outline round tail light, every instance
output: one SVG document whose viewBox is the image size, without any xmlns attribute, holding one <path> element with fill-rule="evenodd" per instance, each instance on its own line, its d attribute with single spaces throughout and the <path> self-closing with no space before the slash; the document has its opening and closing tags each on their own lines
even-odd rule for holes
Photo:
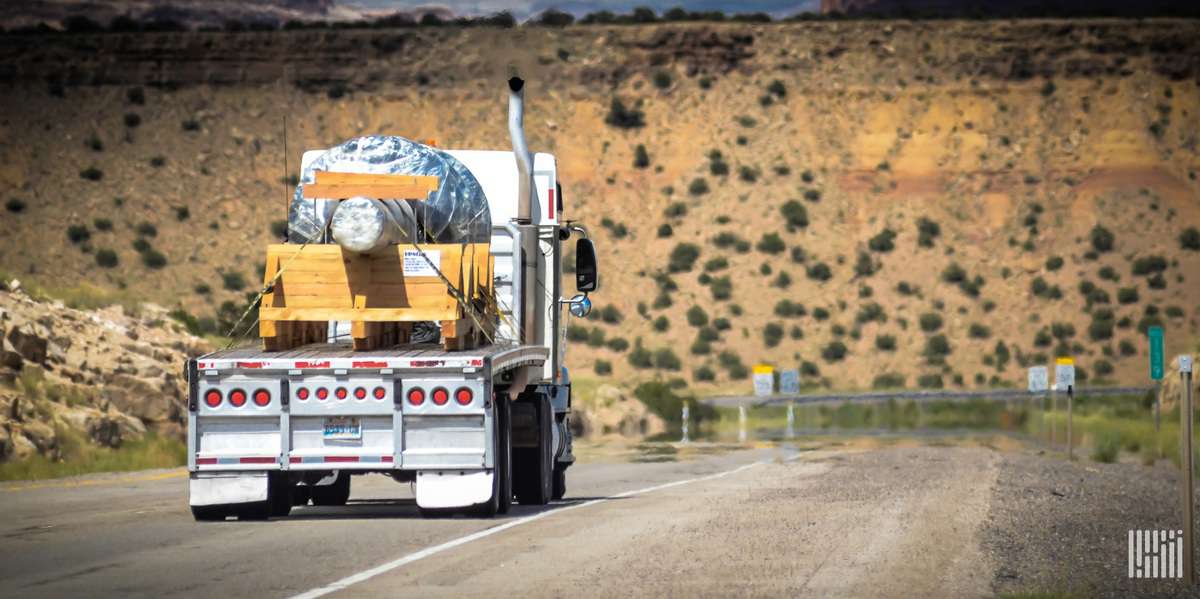
<svg viewBox="0 0 1200 599">
<path fill-rule="evenodd" d="M 255 404 L 261 407 L 266 406 L 270 403 L 271 395 L 266 389 L 259 389 L 254 392 L 253 399 Z"/>
<path fill-rule="evenodd" d="M 247 398 L 246 393 L 240 389 L 236 389 L 230 392 L 229 397 L 230 404 L 236 407 L 241 407 L 246 404 Z"/>
<path fill-rule="evenodd" d="M 354 390 L 354 395 L 356 399 L 362 400 L 366 398 L 367 394 L 366 389 L 359 387 Z"/>
<path fill-rule="evenodd" d="M 346 399 L 347 395 L 347 390 L 342 387 L 338 387 L 335 392 L 337 399 L 342 400 Z"/>
<path fill-rule="evenodd" d="M 461 405 L 465 406 L 471 403 L 473 396 L 472 392 L 469 388 L 463 387 L 456 390 L 455 395 L 456 401 Z"/>
<path fill-rule="evenodd" d="M 382 387 L 376 387 L 373 391 L 373 395 L 375 399 L 379 400 L 383 400 L 386 395 L 386 390 Z"/>
<path fill-rule="evenodd" d="M 316 394 L 318 400 L 325 401 L 328 397 L 328 391 L 325 387 L 321 387 L 317 389 Z"/>
<path fill-rule="evenodd" d="M 439 388 L 433 389 L 432 396 L 432 400 L 434 404 L 441 406 L 447 403 L 449 399 L 449 392 L 444 388 Z"/>
<path fill-rule="evenodd" d="M 222 398 L 220 391 L 213 389 L 206 392 L 205 397 L 205 404 L 214 409 L 220 405 Z"/>
<path fill-rule="evenodd" d="M 410 404 L 414 406 L 418 406 L 422 405 L 425 399 L 425 394 L 423 389 L 419 388 L 413 388 L 408 391 L 407 397 Z"/>
<path fill-rule="evenodd" d="M 308 400 L 310 393 L 307 388 L 301 388 L 297 390 L 296 396 L 300 400 Z"/>
</svg>

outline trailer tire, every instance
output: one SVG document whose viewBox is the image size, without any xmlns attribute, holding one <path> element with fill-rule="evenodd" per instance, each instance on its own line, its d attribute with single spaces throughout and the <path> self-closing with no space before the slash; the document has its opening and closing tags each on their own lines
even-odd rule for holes
<svg viewBox="0 0 1200 599">
<path fill-rule="evenodd" d="M 191 511 L 195 521 L 224 521 L 230 515 L 230 511 L 227 506 L 219 505 L 207 505 L 205 506 L 191 506 Z"/>
<path fill-rule="evenodd" d="M 566 466 L 557 466 L 554 468 L 553 479 L 553 487 L 552 498 L 555 500 L 560 500 L 565 496 L 566 490 L 566 479 L 565 474 L 566 470 Z"/>
<path fill-rule="evenodd" d="M 321 486 L 313 486 L 311 489 L 311 497 L 313 505 L 318 506 L 342 506 L 347 503 L 350 493 L 350 482 L 351 475 L 347 472 L 343 471 L 338 473 L 335 482 L 329 485 Z"/>
<path fill-rule="evenodd" d="M 534 395 L 535 408 L 538 431 L 538 447 L 513 449 L 515 495 L 518 501 L 525 505 L 545 505 L 551 500 L 553 493 L 553 471 L 554 449 L 552 439 L 553 413 L 548 399 L 542 395 Z"/>
<path fill-rule="evenodd" d="M 272 505 L 270 500 L 240 504 L 236 507 L 236 512 L 239 520 L 268 520 L 272 513 Z"/>
<path fill-rule="evenodd" d="M 273 472 L 269 474 L 268 485 L 268 502 L 270 505 L 270 517 L 285 517 L 289 515 L 293 505 L 292 494 L 293 489 L 289 482 L 287 474 L 283 472 Z"/>
<path fill-rule="evenodd" d="M 311 487 L 307 485 L 296 485 L 291 488 L 291 502 L 292 506 L 304 506 L 308 504 L 311 497 Z"/>
</svg>

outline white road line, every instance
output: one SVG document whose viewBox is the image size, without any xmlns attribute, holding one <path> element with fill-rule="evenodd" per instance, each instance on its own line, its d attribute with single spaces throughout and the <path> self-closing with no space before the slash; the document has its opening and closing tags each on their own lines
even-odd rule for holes
<svg viewBox="0 0 1200 599">
<path fill-rule="evenodd" d="M 290 599 L 313 599 L 333 593 L 425 558 L 555 514 L 599 504 L 614 499 L 634 496 L 692 483 L 721 478 L 766 463 L 765 461 L 757 461 L 729 470 L 699 477 L 667 483 L 620 493 L 610 496 L 567 505 L 524 517 L 406 555 L 395 560 L 355 574 L 321 587 L 294 596 Z"/>
</svg>

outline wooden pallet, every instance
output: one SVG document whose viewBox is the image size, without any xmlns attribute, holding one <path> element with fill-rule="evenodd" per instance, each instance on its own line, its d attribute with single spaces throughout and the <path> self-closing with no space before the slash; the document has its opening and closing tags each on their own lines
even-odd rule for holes
<svg viewBox="0 0 1200 599">
<path fill-rule="evenodd" d="M 370 255 L 352 254 L 333 244 L 269 244 L 264 282 L 276 281 L 259 308 L 260 332 L 266 351 L 281 351 L 324 339 L 327 321 L 349 321 L 355 350 L 376 349 L 408 341 L 414 321 L 435 321 L 441 323 L 445 349 L 466 349 L 475 346 L 485 336 L 441 277 L 432 274 L 418 251 L 435 260 L 440 271 L 473 307 L 483 326 L 489 326 L 478 307 L 489 305 L 492 294 L 493 263 L 488 244 L 447 244 L 397 245 Z"/>
</svg>

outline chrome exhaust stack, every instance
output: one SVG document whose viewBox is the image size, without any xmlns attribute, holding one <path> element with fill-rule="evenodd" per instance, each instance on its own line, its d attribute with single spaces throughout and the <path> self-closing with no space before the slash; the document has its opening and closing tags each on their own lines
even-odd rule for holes
<svg viewBox="0 0 1200 599">
<path fill-rule="evenodd" d="M 533 157 L 528 148 L 523 127 L 524 105 L 524 81 L 518 77 L 513 77 L 508 80 L 509 91 L 509 105 L 508 126 L 518 173 L 518 188 L 516 224 L 521 233 L 521 322 L 521 342 L 528 345 L 539 344 L 539 302 L 536 294 L 538 275 L 538 230 L 532 221 L 535 188 L 533 180 Z"/>
</svg>

